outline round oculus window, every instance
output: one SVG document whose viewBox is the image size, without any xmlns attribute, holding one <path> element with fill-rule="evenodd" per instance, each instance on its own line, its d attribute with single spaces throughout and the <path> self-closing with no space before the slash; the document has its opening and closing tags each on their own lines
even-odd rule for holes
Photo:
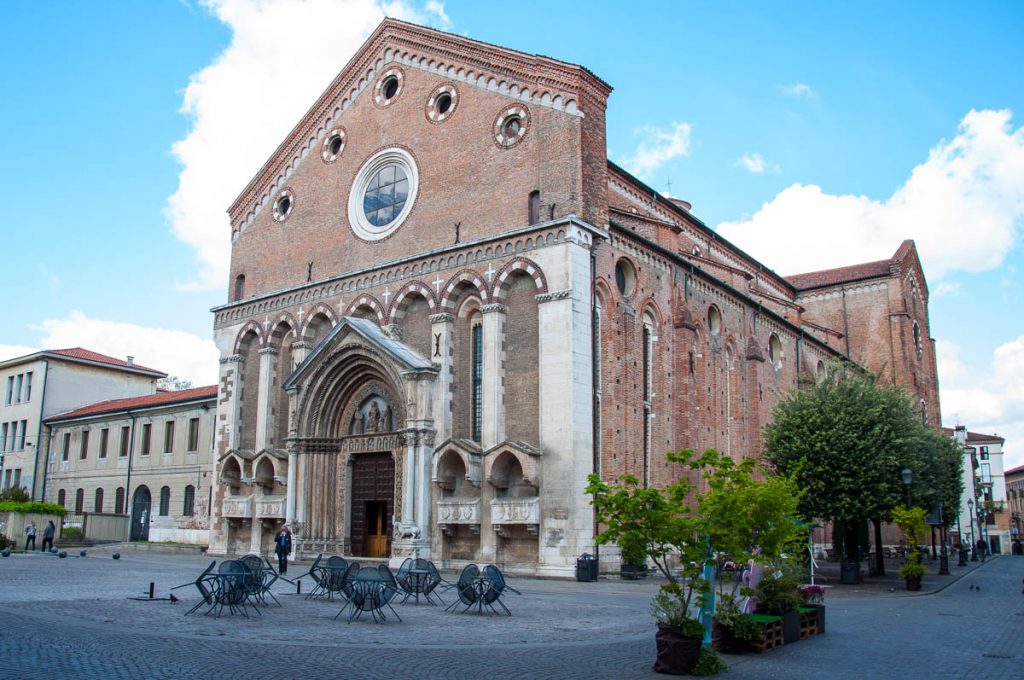
<svg viewBox="0 0 1024 680">
<path fill-rule="evenodd" d="M 273 204 L 273 219 L 280 222 L 286 219 L 294 207 L 294 198 L 290 190 L 284 189 L 280 194 Z"/>
<path fill-rule="evenodd" d="M 403 81 L 404 75 L 401 69 L 395 68 L 390 68 L 383 73 L 376 83 L 374 89 L 374 104 L 380 107 L 388 107 L 398 98 L 403 89 Z"/>
<path fill-rule="evenodd" d="M 354 232 L 362 239 L 372 241 L 383 239 L 399 228 L 411 211 L 418 188 L 418 171 L 414 160 L 408 152 L 399 148 L 391 148 L 376 153 L 365 163 L 358 173 L 351 189 L 348 205 L 349 218 Z"/>
<path fill-rule="evenodd" d="M 425 108 L 425 114 L 428 121 L 432 123 L 440 123 L 450 118 L 457 108 L 458 102 L 458 95 L 457 91 L 453 85 L 449 83 L 445 83 L 434 89 L 427 100 Z"/>
<path fill-rule="evenodd" d="M 524 138 L 530 127 L 530 115 L 528 110 L 520 105 L 511 105 L 502 110 L 495 119 L 493 131 L 495 143 L 501 148 L 509 148 L 517 144 Z"/>
<path fill-rule="evenodd" d="M 335 161 L 341 154 L 345 147 L 346 141 L 346 133 L 344 129 L 340 128 L 336 128 L 328 133 L 325 137 L 322 147 L 321 155 L 324 162 L 331 163 Z"/>
<path fill-rule="evenodd" d="M 614 271 L 616 286 L 619 292 L 625 297 L 630 297 L 635 290 L 636 284 L 636 273 L 631 263 L 625 259 L 619 259 L 616 263 Z"/>
</svg>

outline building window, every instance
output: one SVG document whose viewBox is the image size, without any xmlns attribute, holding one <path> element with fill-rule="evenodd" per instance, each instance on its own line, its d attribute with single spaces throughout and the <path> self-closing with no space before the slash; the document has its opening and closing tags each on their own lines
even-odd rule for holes
<svg viewBox="0 0 1024 680">
<path fill-rule="evenodd" d="M 234 301 L 240 300 L 245 296 L 245 274 L 240 274 L 236 276 L 234 286 Z"/>
<path fill-rule="evenodd" d="M 184 490 L 183 513 L 184 516 L 192 516 L 194 512 L 194 507 L 195 487 L 191 485 L 187 485 Z"/>
<path fill-rule="evenodd" d="M 95 493 L 94 512 L 99 513 L 103 513 L 104 490 L 98 487 Z"/>
<path fill-rule="evenodd" d="M 989 448 L 990 447 L 986 446 L 979 447 L 980 456 L 982 460 L 989 460 Z"/>
<path fill-rule="evenodd" d="M 80 453 L 80 460 L 84 460 L 87 459 L 89 436 L 89 430 L 83 430 L 81 434 Z"/>
<path fill-rule="evenodd" d="M 25 381 L 25 392 L 24 401 L 28 403 L 31 399 L 31 393 L 33 373 L 27 371 Z"/>
<path fill-rule="evenodd" d="M 768 351 L 770 363 L 776 371 L 781 370 L 783 362 L 783 355 L 781 342 L 777 334 L 773 333 L 769 339 Z"/>
<path fill-rule="evenodd" d="M 26 443 L 27 420 L 20 421 L 19 434 L 18 450 L 24 450 Z"/>
<path fill-rule="evenodd" d="M 161 516 L 166 516 L 169 514 L 170 496 L 170 488 L 167 486 L 163 486 L 160 491 L 159 514 Z"/>
<path fill-rule="evenodd" d="M 529 224 L 532 225 L 540 223 L 540 192 L 535 190 L 535 191 L 530 192 L 528 204 L 529 212 Z"/>
<path fill-rule="evenodd" d="M 418 171 L 413 157 L 404 149 L 391 148 L 380 151 L 370 158 L 359 171 L 352 185 L 348 203 L 348 215 L 350 224 L 357 236 L 368 241 L 377 241 L 389 236 L 403 223 L 410 213 L 416 197 L 418 184 Z"/>
<path fill-rule="evenodd" d="M 715 305 L 711 305 L 708 310 L 708 329 L 712 336 L 718 336 L 721 331 L 721 314 L 719 310 Z"/>
<path fill-rule="evenodd" d="M 12 470 L 8 468 L 5 472 L 5 475 L 3 484 L 3 488 L 6 489 L 10 487 L 12 478 Z"/>
<path fill-rule="evenodd" d="M 151 423 L 144 423 L 142 431 L 141 455 L 149 455 L 151 450 L 151 441 L 152 427 Z"/>
<path fill-rule="evenodd" d="M 164 434 L 163 453 L 167 454 L 173 452 L 174 426 L 174 421 L 167 421 L 165 424 Z"/>
<path fill-rule="evenodd" d="M 103 459 L 107 457 L 107 452 L 109 440 L 109 428 L 103 428 L 101 431 L 101 436 L 99 452 L 99 458 Z"/>
<path fill-rule="evenodd" d="M 16 377 L 15 400 L 16 403 L 20 403 L 22 400 L 22 396 L 24 375 L 19 373 Z"/>
<path fill-rule="evenodd" d="M 8 447 L 7 448 L 7 444 L 9 429 L 9 423 L 3 423 L 0 427 L 0 451 L 6 451 Z"/>
<path fill-rule="evenodd" d="M 477 442 L 481 442 L 482 434 L 482 391 L 483 363 L 483 331 L 481 323 L 477 323 L 472 326 L 471 340 L 472 344 L 472 363 L 471 376 L 472 384 L 471 405 L 472 439 Z"/>
<path fill-rule="evenodd" d="M 63 488 L 58 491 L 57 504 L 65 508 L 66 496 L 66 492 Z"/>
<path fill-rule="evenodd" d="M 75 510 L 75 514 L 82 514 L 84 510 L 84 489 L 80 488 L 76 490 Z"/>
<path fill-rule="evenodd" d="M 130 436 L 130 429 L 127 425 L 121 428 L 119 452 L 119 457 L 125 457 L 128 455 Z"/>
<path fill-rule="evenodd" d="M 125 491 L 123 487 L 117 487 L 115 494 L 115 505 L 114 512 L 118 514 L 122 514 L 125 509 L 124 507 Z"/>
<path fill-rule="evenodd" d="M 635 290 L 636 282 L 636 274 L 635 270 L 630 262 L 624 258 L 620 258 L 616 263 L 615 268 L 615 280 L 617 289 L 624 297 L 628 297 L 632 296 Z"/>
<path fill-rule="evenodd" d="M 13 487 L 20 487 L 21 477 L 21 469 L 14 469 L 13 482 Z"/>
<path fill-rule="evenodd" d="M 69 456 L 71 433 L 64 433 L 62 447 L 62 461 L 69 461 Z"/>
<path fill-rule="evenodd" d="M 194 452 L 198 450 L 199 436 L 199 429 L 200 419 L 198 417 L 189 419 L 188 434 L 187 451 Z"/>
<path fill-rule="evenodd" d="M 5 405 L 9 405 L 12 403 L 14 384 L 14 376 L 8 377 L 6 394 L 5 401 Z"/>
<path fill-rule="evenodd" d="M 643 361 L 643 400 L 650 403 L 653 392 L 653 333 L 651 327 L 645 322 L 642 333 Z"/>
<path fill-rule="evenodd" d="M 342 128 L 336 128 L 326 135 L 322 147 L 321 157 L 325 163 L 330 163 L 334 162 L 344 149 L 346 133 Z"/>
<path fill-rule="evenodd" d="M 284 189 L 274 204 L 273 211 L 273 218 L 277 221 L 283 222 L 288 216 L 292 210 L 294 205 L 294 198 L 292 193 L 288 190 Z"/>
</svg>

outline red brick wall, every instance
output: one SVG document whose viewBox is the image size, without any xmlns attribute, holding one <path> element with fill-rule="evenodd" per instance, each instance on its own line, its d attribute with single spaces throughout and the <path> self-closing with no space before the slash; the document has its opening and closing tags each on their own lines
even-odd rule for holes
<svg viewBox="0 0 1024 680">
<path fill-rule="evenodd" d="M 505 302 L 507 309 L 505 324 L 504 366 L 505 370 L 504 383 L 505 426 L 506 438 L 525 441 L 539 447 L 539 391 L 538 370 L 539 366 L 537 290 L 532 278 L 523 274 L 510 277 L 508 284 L 510 289 Z"/>
</svg>

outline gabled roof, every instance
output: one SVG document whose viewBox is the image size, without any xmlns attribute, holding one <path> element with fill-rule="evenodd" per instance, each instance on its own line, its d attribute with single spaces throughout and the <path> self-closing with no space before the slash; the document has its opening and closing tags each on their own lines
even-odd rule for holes
<svg viewBox="0 0 1024 680">
<path fill-rule="evenodd" d="M 127 371 L 132 373 L 145 374 L 160 378 L 167 377 L 166 373 L 134 363 L 130 364 L 125 360 L 113 357 L 80 347 L 44 350 L 31 354 L 0 362 L 0 367 L 42 359 L 59 360 L 82 364 L 98 366 Z"/>
<path fill-rule="evenodd" d="M 51 423 L 91 416 L 134 410 L 163 407 L 195 401 L 216 400 L 218 387 L 214 385 L 196 388 L 168 392 L 162 391 L 155 394 L 137 397 L 103 401 L 81 407 L 68 412 L 56 415 L 46 419 L 46 423 Z"/>
<path fill-rule="evenodd" d="M 1024 465 L 1020 465 L 1010 469 L 1004 472 L 1004 476 L 1009 476 L 1019 474 L 1024 474 Z"/>
<path fill-rule="evenodd" d="M 997 435 L 991 435 L 967 431 L 966 439 L 967 443 L 996 442 L 1001 443 L 999 444 L 1005 443 L 1005 439 Z M 952 436 L 954 433 L 954 429 L 946 427 L 942 427 L 942 432 L 948 436 Z"/>
<path fill-rule="evenodd" d="M 902 264 L 908 256 L 914 257 L 916 252 L 915 245 L 912 240 L 904 240 L 893 256 L 887 259 L 801 274 L 789 275 L 784 278 L 799 290 L 805 290 L 849 283 L 874 278 L 887 277 L 900 270 Z"/>
<path fill-rule="evenodd" d="M 354 332 L 389 356 L 405 370 L 420 371 L 434 371 L 438 370 L 429 361 L 409 346 L 386 335 L 377 324 L 369 320 L 355 317 L 343 317 L 288 377 L 281 386 L 284 390 L 294 389 L 310 370 L 320 362 L 322 356 L 338 343 L 343 335 Z"/>
<path fill-rule="evenodd" d="M 566 110 L 576 111 L 583 108 L 582 98 L 589 102 L 606 99 L 611 90 L 609 85 L 582 66 L 539 55 L 534 55 L 478 41 L 462 36 L 387 18 L 373 32 L 264 164 L 229 207 L 232 229 L 236 229 L 262 209 L 265 197 L 269 197 L 306 157 L 315 157 L 313 150 L 348 105 L 363 93 L 372 93 L 374 80 L 382 68 L 393 62 L 412 68 L 418 68 L 475 86 L 510 92 L 510 96 L 552 107 L 557 99 L 562 102 Z"/>
</svg>

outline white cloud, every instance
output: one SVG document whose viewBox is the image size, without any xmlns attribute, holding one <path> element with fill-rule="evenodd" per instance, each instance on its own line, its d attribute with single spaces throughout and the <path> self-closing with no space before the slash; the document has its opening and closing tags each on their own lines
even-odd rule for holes
<svg viewBox="0 0 1024 680">
<path fill-rule="evenodd" d="M 972 371 L 961 361 L 959 347 L 948 341 L 938 340 L 936 345 L 943 423 L 948 426 L 962 424 L 972 431 L 988 434 L 997 434 L 1007 439 L 1004 464 L 1008 468 L 1024 463 L 1024 408 L 1024 334 L 997 347 L 993 352 L 991 365 L 983 372 Z"/>
<path fill-rule="evenodd" d="M 768 170 L 775 174 L 779 173 L 781 169 L 778 164 L 767 162 L 760 152 L 744 153 L 734 164 L 752 174 L 763 174 Z"/>
<path fill-rule="evenodd" d="M 811 98 L 816 96 L 815 91 L 809 86 L 800 82 L 788 85 L 779 86 L 780 91 L 785 95 L 796 98 L 805 97 Z"/>
<path fill-rule="evenodd" d="M 908 180 L 884 202 L 861 195 L 831 195 L 815 185 L 793 184 L 763 206 L 749 219 L 719 224 L 718 231 L 781 273 L 794 273 L 889 258 L 905 238 L 915 239 L 929 279 L 936 282 L 950 271 L 980 272 L 1000 266 L 1011 247 L 1020 239 L 1024 214 L 1024 127 L 1012 129 L 1010 111 L 972 110 L 961 120 L 956 137 L 932 148 L 926 161 L 914 168 Z"/>
<path fill-rule="evenodd" d="M 0 344 L 0 361 L 16 358 L 37 352 L 40 349 L 21 345 L 14 345 Z"/>
<path fill-rule="evenodd" d="M 646 180 L 659 168 L 676 157 L 689 155 L 692 126 L 687 123 L 673 122 L 669 130 L 647 125 L 637 129 L 634 133 L 644 136 L 633 155 L 624 159 L 623 163 L 630 172 Z"/>
<path fill-rule="evenodd" d="M 959 297 L 961 290 L 961 284 L 958 282 L 942 282 L 932 288 L 930 292 L 930 299 L 934 300 L 941 297 Z"/>
<path fill-rule="evenodd" d="M 432 0 L 420 9 L 402 2 L 380 3 L 370 0 L 201 0 L 201 5 L 232 30 L 232 41 L 209 65 L 193 75 L 185 91 L 181 110 L 193 123 L 187 136 L 173 145 L 173 153 L 182 165 L 178 189 L 169 199 L 165 211 L 175 235 L 195 250 L 199 269 L 180 285 L 187 288 L 217 289 L 226 284 L 230 252 L 230 226 L 225 210 L 385 15 L 444 27 L 449 22 L 442 3 Z"/>
<path fill-rule="evenodd" d="M 82 312 L 73 311 L 64 319 L 48 319 L 31 329 L 40 334 L 40 346 L 49 349 L 81 347 L 119 358 L 133 355 L 138 364 L 157 369 L 190 381 L 197 386 L 216 383 L 219 353 L 214 341 L 186 332 L 159 328 L 149 328 L 129 323 L 87 318 Z M 16 348 L 19 356 L 36 350 L 23 351 L 27 348 Z M 10 346 L 0 346 L 1 355 Z"/>
</svg>

